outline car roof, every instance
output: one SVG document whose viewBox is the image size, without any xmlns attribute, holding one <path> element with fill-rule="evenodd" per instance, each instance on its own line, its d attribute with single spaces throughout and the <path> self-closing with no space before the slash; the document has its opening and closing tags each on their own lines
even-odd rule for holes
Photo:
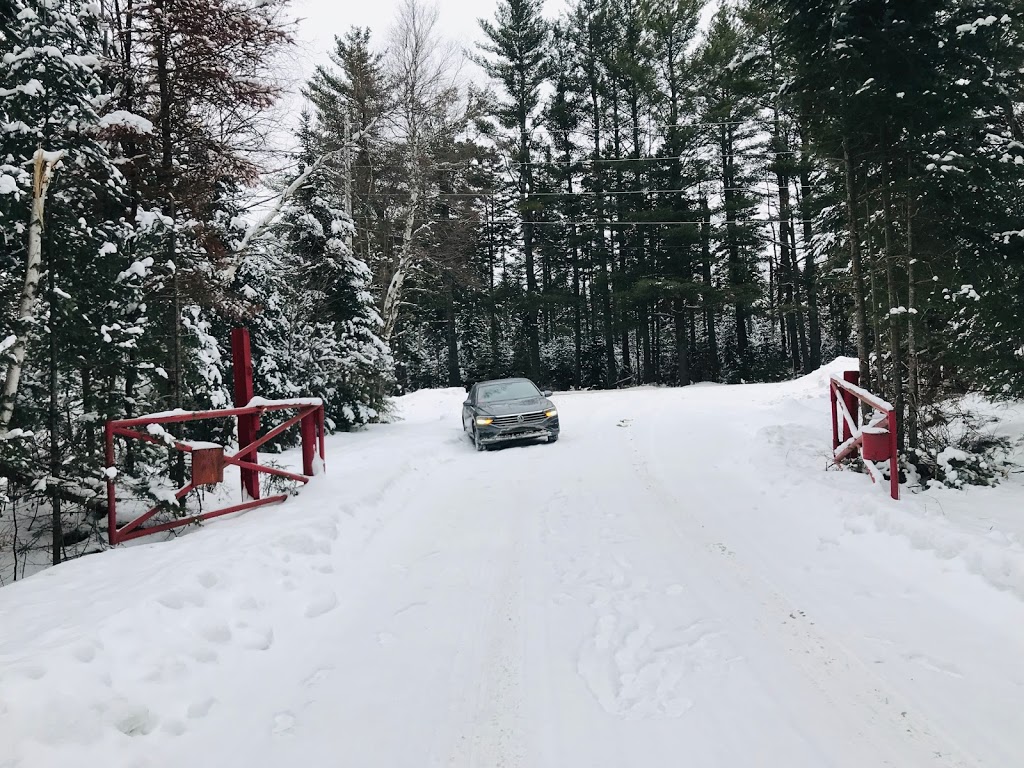
<svg viewBox="0 0 1024 768">
<path fill-rule="evenodd" d="M 525 382 L 533 384 L 534 382 L 526 378 L 517 377 L 513 378 L 496 379 L 478 382 L 475 386 L 482 386 L 490 384 L 494 384 L 518 382 Z"/>
</svg>

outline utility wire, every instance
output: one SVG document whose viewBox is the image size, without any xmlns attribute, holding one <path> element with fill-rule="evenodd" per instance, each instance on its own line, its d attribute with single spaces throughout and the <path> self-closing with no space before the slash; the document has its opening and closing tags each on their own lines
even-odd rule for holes
<svg viewBox="0 0 1024 768">
<path fill-rule="evenodd" d="M 709 224 L 704 220 L 680 221 L 661 221 L 641 220 L 635 221 L 613 220 L 598 221 L 594 220 L 583 221 L 565 220 L 534 220 L 532 225 L 561 226 L 583 226 L 604 227 L 627 226 L 665 226 L 698 225 Z M 418 220 L 421 226 L 426 225 L 464 223 L 516 226 L 522 224 L 520 220 L 505 219 L 467 218 L 447 218 L 449 219 Z M 794 224 L 817 223 L 813 220 L 807 222 L 797 219 L 790 220 L 776 219 L 743 219 L 730 222 L 724 220 L 710 221 L 712 225 L 724 226 L 728 225 L 737 226 L 744 226 L 750 224 L 776 224 L 785 221 L 789 221 Z"/>
<path fill-rule="evenodd" d="M 542 160 L 526 162 L 509 162 L 508 167 L 545 166 L 574 166 L 588 164 L 638 163 L 643 162 L 688 162 L 693 158 L 677 156 L 655 156 L 651 157 L 627 158 L 600 158 L 586 157 L 568 161 L 562 160 Z M 466 167 L 477 168 L 481 170 L 487 170 L 488 166 L 481 164 L 477 161 L 466 160 L 429 166 L 427 170 L 448 170 L 453 172 Z M 765 157 L 796 154 L 800 154 L 800 150 L 786 150 L 784 151 L 744 152 L 736 152 L 728 153 L 732 157 Z M 366 170 L 405 170 L 407 166 L 391 165 L 354 165 L 351 167 Z"/>
</svg>

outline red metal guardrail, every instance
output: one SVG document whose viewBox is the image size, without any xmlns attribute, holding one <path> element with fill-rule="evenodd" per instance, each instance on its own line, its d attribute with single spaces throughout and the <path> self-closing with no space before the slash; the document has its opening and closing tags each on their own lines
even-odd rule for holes
<svg viewBox="0 0 1024 768">
<path fill-rule="evenodd" d="M 284 494 L 260 498 L 259 473 L 275 475 L 306 484 L 316 470 L 317 453 L 322 466 L 324 455 L 324 407 L 319 397 L 286 401 L 271 401 L 252 397 L 252 368 L 247 329 L 235 329 L 232 334 L 236 408 L 192 412 L 176 411 L 111 421 L 106 424 L 105 435 L 109 543 L 113 545 L 132 539 L 213 518 L 285 500 Z M 115 478 L 116 478 L 114 437 L 141 440 L 191 454 L 191 479 L 173 496 L 179 501 L 196 487 L 223 482 L 224 466 L 233 465 L 240 467 L 243 495 L 248 499 L 241 503 L 195 515 L 189 515 L 148 527 L 142 527 L 162 509 L 160 503 L 119 528 L 117 523 Z M 159 425 L 221 418 L 237 418 L 240 448 L 233 454 L 226 454 L 224 447 L 216 444 L 180 441 L 167 434 Z M 303 466 L 301 475 L 258 463 L 257 449 L 296 424 L 300 426 Z M 297 414 L 258 438 L 260 417 L 265 411 L 298 410 Z M 147 427 L 146 433 L 138 431 L 139 427 Z"/>
<path fill-rule="evenodd" d="M 893 499 L 899 500 L 899 479 L 896 412 L 892 405 L 859 386 L 859 371 L 847 371 L 841 376 L 833 374 L 830 380 L 830 396 L 832 413 L 833 451 L 834 462 L 838 464 L 858 452 L 872 481 L 881 484 L 885 478 L 874 462 L 889 461 L 890 479 L 890 494 Z M 864 403 L 874 409 L 874 413 L 867 423 L 863 422 L 862 409 L 858 403 Z"/>
</svg>

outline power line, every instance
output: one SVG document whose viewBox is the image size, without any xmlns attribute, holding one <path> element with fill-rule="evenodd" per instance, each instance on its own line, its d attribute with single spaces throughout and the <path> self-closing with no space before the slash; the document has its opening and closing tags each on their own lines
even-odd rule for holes
<svg viewBox="0 0 1024 768">
<path fill-rule="evenodd" d="M 797 219 L 765 219 L 760 218 L 735 220 L 731 222 L 720 219 L 709 222 L 705 220 L 679 221 L 650 221 L 646 220 L 636 221 L 610 220 L 605 221 L 539 220 L 530 223 L 534 226 L 590 226 L 594 227 L 639 226 L 664 226 L 701 225 L 709 223 L 714 226 L 744 226 L 750 224 L 776 224 L 784 222 L 788 222 L 793 224 L 816 223 L 815 220 L 805 221 Z M 516 226 L 523 223 L 519 220 L 474 218 L 476 219 L 458 218 L 422 220 L 417 222 L 420 226 L 439 224 L 468 223 Z"/>
<path fill-rule="evenodd" d="M 581 226 L 608 227 L 606 226 L 669 225 L 673 226 L 706 224 L 710 222 L 701 220 L 685 221 L 572 221 L 565 220 L 559 221 L 549 221 L 544 220 L 531 222 L 535 225 L 559 225 L 566 226 L 570 225 Z M 712 225 L 731 225 L 739 226 L 750 224 L 777 224 L 786 221 L 794 224 L 815 223 L 814 221 L 806 222 L 799 220 L 777 219 L 743 219 L 730 222 L 725 220 L 711 221 Z M 499 223 L 520 223 L 504 220 Z"/>
<path fill-rule="evenodd" d="M 695 186 L 681 189 L 623 190 L 606 190 L 599 193 L 591 191 L 581 191 L 577 192 L 557 191 L 531 192 L 524 200 L 542 197 L 589 197 L 623 195 L 668 194 L 687 193 L 694 192 Z M 488 191 L 456 193 L 441 192 L 436 194 L 436 199 L 466 198 L 470 199 L 483 198 L 494 198 L 498 196 L 498 192 L 492 190 Z M 715 188 L 713 192 L 751 192 L 760 196 L 769 195 L 770 191 L 765 190 L 758 186 Z M 359 195 L 362 199 L 376 199 L 396 197 L 402 195 L 409 194 L 408 190 L 397 190 L 393 192 L 372 193 Z M 520 202 L 524 199 L 517 196 L 511 202 Z M 815 188 L 822 185 L 810 185 Z"/>
<path fill-rule="evenodd" d="M 689 162 L 692 158 L 677 156 L 647 156 L 636 158 L 602 158 L 584 157 L 573 160 L 542 160 L 508 163 L 508 167 L 543 166 L 568 166 L 590 164 L 636 163 L 643 162 Z M 426 167 L 430 170 L 446 170 L 455 171 L 465 167 L 471 167 L 486 171 L 488 167 L 470 159 L 465 161 L 447 162 L 442 164 Z M 786 150 L 782 151 L 735 152 L 729 153 L 730 157 L 765 157 L 785 155 L 800 154 L 802 150 Z M 405 170 L 406 166 L 392 165 L 354 165 L 351 167 L 366 170 Z"/>
</svg>

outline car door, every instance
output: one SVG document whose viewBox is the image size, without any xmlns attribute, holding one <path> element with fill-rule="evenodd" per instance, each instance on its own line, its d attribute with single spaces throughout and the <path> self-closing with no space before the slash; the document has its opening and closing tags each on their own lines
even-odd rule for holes
<svg viewBox="0 0 1024 768">
<path fill-rule="evenodd" d="M 464 430 L 471 429 L 475 415 L 475 403 L 477 388 L 475 384 L 471 389 L 463 405 L 462 418 L 462 422 Z"/>
</svg>

